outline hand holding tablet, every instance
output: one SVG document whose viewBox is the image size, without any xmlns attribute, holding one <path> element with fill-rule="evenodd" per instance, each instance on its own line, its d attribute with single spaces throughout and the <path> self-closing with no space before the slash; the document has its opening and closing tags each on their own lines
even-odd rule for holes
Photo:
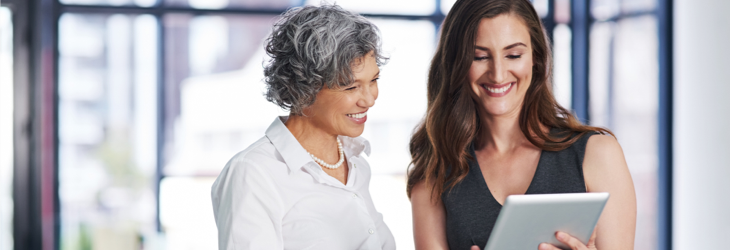
<svg viewBox="0 0 730 250">
<path fill-rule="evenodd" d="M 556 233 L 555 236 L 557 239 L 570 247 L 569 249 L 584 250 L 597 250 L 595 243 L 595 230 L 592 235 L 587 244 L 585 244 L 576 238 L 565 233 L 561 232 Z M 538 246 L 538 250 L 560 250 L 562 249 L 547 243 L 542 243 Z"/>
<path fill-rule="evenodd" d="M 559 248 L 571 249 L 555 238 L 567 235 L 566 242 L 578 240 L 583 244 L 588 244 L 597 222 L 609 197 L 609 193 L 573 193 L 570 194 L 511 195 L 507 198 L 489 238 L 484 250 L 525 249 L 537 249 L 541 243 L 549 243 Z"/>
</svg>

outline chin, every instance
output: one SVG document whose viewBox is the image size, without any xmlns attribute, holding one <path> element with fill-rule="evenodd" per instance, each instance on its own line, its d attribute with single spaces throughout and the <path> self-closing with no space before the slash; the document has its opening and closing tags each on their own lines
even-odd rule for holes
<svg viewBox="0 0 730 250">
<path fill-rule="evenodd" d="M 346 130 L 348 131 L 343 131 L 342 135 L 354 138 L 359 136 L 363 133 L 364 129 L 364 126 L 359 127 L 361 128 L 353 128 Z"/>
<path fill-rule="evenodd" d="M 491 116 L 499 116 L 504 115 L 510 113 L 511 110 L 514 110 L 514 108 L 507 107 L 508 105 L 501 103 L 499 104 L 485 105 L 485 112 Z"/>
</svg>

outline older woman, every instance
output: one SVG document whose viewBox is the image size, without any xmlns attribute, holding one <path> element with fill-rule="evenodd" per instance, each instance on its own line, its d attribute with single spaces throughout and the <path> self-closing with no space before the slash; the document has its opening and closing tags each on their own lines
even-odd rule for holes
<svg viewBox="0 0 730 250">
<path fill-rule="evenodd" d="M 416 247 L 420 249 L 477 249 L 485 245 L 506 197 L 515 194 L 573 193 L 578 192 L 609 192 L 611 196 L 598 222 L 594 236 L 588 243 L 561 232 L 556 234 L 557 239 L 574 249 L 633 249 L 636 216 L 636 203 L 632 180 L 620 146 L 609 130 L 580 124 L 569 111 L 557 104 L 551 92 L 551 66 L 550 48 L 537 14 L 528 0 L 461 0 L 456 2 L 447 16 L 442 27 L 440 42 L 432 62 L 428 83 L 428 110 L 424 121 L 413 136 L 410 145 L 413 163 L 408 179 L 408 191 L 412 202 Z M 538 249 L 559 249 L 544 242 Z"/>
<path fill-rule="evenodd" d="M 272 34 L 267 40 L 266 51 L 272 57 L 265 69 L 268 100 L 290 111 L 289 117 L 276 117 L 263 137 L 231 159 L 222 171 L 212 188 L 213 207 L 219 234 L 219 249 L 395 249 L 393 236 L 374 206 L 369 193 L 370 167 L 361 154 L 370 152 L 370 144 L 361 137 L 369 108 L 373 106 L 378 95 L 379 66 L 387 59 L 381 55 L 378 29 L 364 18 L 333 5 L 319 7 L 308 6 L 287 11 L 275 25 Z"/>
</svg>

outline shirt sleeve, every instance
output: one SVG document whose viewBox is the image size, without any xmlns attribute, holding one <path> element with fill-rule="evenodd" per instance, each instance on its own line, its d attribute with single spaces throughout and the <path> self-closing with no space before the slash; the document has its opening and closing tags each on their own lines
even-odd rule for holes
<svg viewBox="0 0 730 250">
<path fill-rule="evenodd" d="M 215 219 L 218 230 L 218 242 L 220 250 L 249 249 L 283 249 L 282 225 L 283 211 L 283 204 L 274 181 L 264 168 L 252 162 L 241 159 L 232 159 L 223 170 L 214 184 L 211 192 Z"/>
</svg>

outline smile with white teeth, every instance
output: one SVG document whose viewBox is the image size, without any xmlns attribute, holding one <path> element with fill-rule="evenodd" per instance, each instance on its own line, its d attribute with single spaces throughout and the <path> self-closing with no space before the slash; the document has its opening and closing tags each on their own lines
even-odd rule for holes
<svg viewBox="0 0 730 250">
<path fill-rule="evenodd" d="M 503 93 L 509 89 L 512 85 L 514 83 L 512 83 L 500 88 L 495 88 L 489 87 L 485 85 L 484 84 L 485 88 L 486 89 L 490 92 L 495 93 Z"/>
<path fill-rule="evenodd" d="M 367 114 L 367 112 L 362 112 L 364 113 L 352 114 L 345 114 L 349 117 L 350 117 L 358 119 L 365 117 Z"/>
</svg>

